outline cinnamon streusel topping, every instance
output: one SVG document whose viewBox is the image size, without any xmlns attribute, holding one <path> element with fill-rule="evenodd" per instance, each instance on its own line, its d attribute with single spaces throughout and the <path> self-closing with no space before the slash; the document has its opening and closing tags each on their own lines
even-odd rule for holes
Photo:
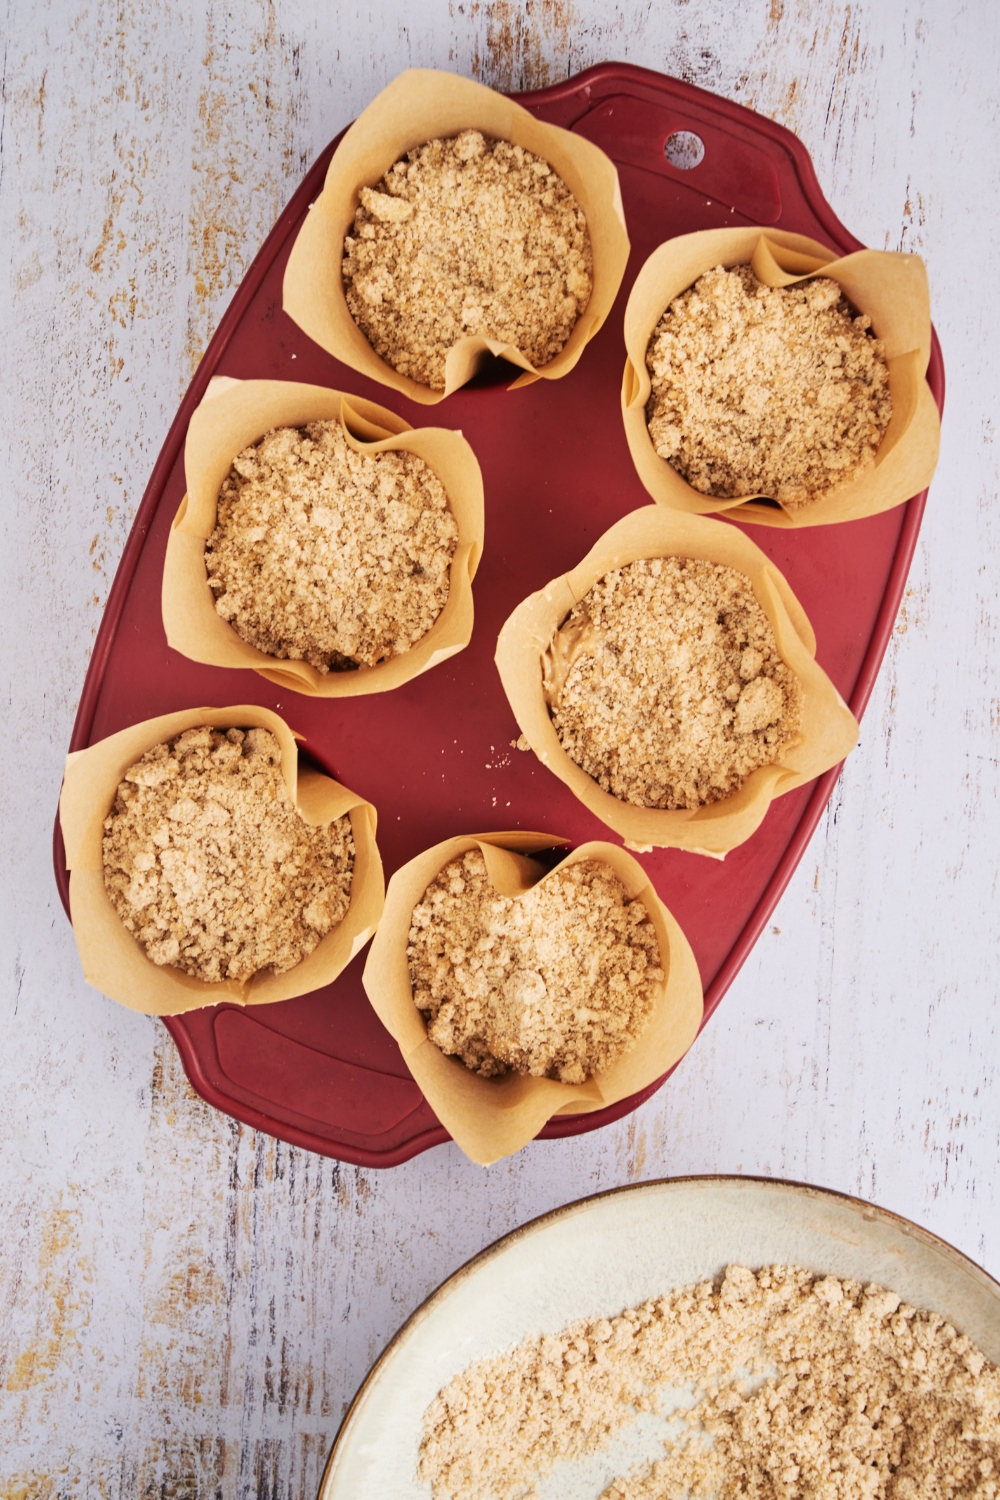
<svg viewBox="0 0 1000 1500">
<path fill-rule="evenodd" d="M 687 1286 L 614 1316 L 585 1318 L 472 1365 L 443 1389 L 425 1413 L 418 1477 L 431 1486 L 433 1500 L 531 1500 L 556 1463 L 593 1455 L 644 1412 L 659 1412 L 669 1389 L 690 1391 L 662 1448 L 663 1456 L 610 1483 L 601 1500 L 902 1500 L 995 1500 L 1000 1493 L 1000 1373 L 969 1340 L 937 1313 L 917 1310 L 883 1287 L 778 1265 L 756 1271 L 732 1264 L 718 1281 Z"/>
<path fill-rule="evenodd" d="M 515 899 L 501 895 L 491 885 L 482 853 L 476 848 L 446 864 L 413 910 L 407 953 L 415 1003 L 428 1021 L 428 1037 L 447 1054 L 457 1054 L 469 1069 L 487 1077 L 515 1071 L 576 1084 L 607 1067 L 635 1043 L 651 1012 L 655 988 L 664 978 L 656 932 L 641 901 L 629 899 L 615 872 L 599 861 L 582 861 L 556 873 Z"/>
<path fill-rule="evenodd" d="M 710 270 L 670 305 L 653 331 L 646 357 L 652 386 L 646 420 L 655 449 L 700 493 L 726 498 L 759 494 L 776 500 L 792 511 L 807 506 L 833 487 L 852 480 L 872 464 L 891 417 L 889 375 L 882 344 L 870 334 L 870 318 L 852 311 L 836 281 L 822 276 L 784 288 L 770 288 L 759 282 L 750 265 Z"/>
<path fill-rule="evenodd" d="M 545 689 L 555 730 L 567 755 L 612 796 L 637 806 L 661 809 L 695 809 L 733 794 L 756 768 L 776 763 L 798 732 L 802 689 L 779 655 L 770 622 L 756 599 L 749 579 L 732 568 L 692 558 L 644 558 L 607 574 L 592 587 L 563 623 L 544 659 Z"/>
<path fill-rule="evenodd" d="M 347 443 L 340 421 L 319 421 L 300 428 L 277 428 L 238 455 L 220 493 L 216 528 L 206 545 L 205 563 L 217 610 L 250 645 L 275 658 L 306 661 L 322 673 L 372 666 L 406 651 L 428 632 L 448 600 L 451 566 L 459 531 L 440 480 L 422 458 L 404 451 L 358 452 Z"/>
<path fill-rule="evenodd" d="M 149 750 L 125 772 L 104 827 L 103 854 L 106 890 L 126 929 L 137 938 L 154 964 L 172 966 L 204 981 L 244 980 L 265 967 L 281 974 L 305 958 L 348 912 L 353 874 L 354 846 L 349 815 L 320 828 L 307 825 L 292 802 L 280 770 L 281 748 L 269 730 L 195 728 Z"/>
<path fill-rule="evenodd" d="M 468 129 L 456 138 L 430 140 L 395 163 L 374 188 L 362 188 L 353 227 L 346 239 L 342 269 L 348 310 L 376 351 L 394 370 L 436 390 L 445 389 L 445 355 L 460 338 L 478 334 L 516 345 L 536 369 L 545 366 L 561 351 L 592 295 L 592 255 L 585 215 L 569 189 L 548 163 L 522 148 Z"/>
</svg>

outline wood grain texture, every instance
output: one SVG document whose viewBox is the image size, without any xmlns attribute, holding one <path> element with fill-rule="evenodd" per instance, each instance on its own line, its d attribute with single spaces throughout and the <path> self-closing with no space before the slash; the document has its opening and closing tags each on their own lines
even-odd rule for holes
<svg viewBox="0 0 1000 1500">
<path fill-rule="evenodd" d="M 3 311 L 4 724 L 0 1151 L 0 1494 L 1 1500 L 312 1496 L 344 1406 L 388 1338 L 435 1284 L 492 1239 L 534 1215 L 587 1192 L 658 1175 L 720 1171 L 784 1175 L 858 1193 L 925 1223 L 995 1271 L 1000 1270 L 997 942 L 1000 523 L 996 440 L 1000 295 L 977 250 L 1000 229 L 997 7 L 932 0 L 760 0 L 740 7 L 723 0 L 494 0 L 490 3 L 209 0 L 190 8 L 167 0 L 8 0 L 3 21 L 0 229 L 12 289 Z M 484 1172 L 446 1146 L 388 1173 L 360 1172 L 285 1146 L 214 1113 L 190 1092 L 165 1031 L 84 987 L 50 872 L 49 840 L 64 751 L 103 602 L 139 497 L 180 395 L 245 268 L 314 154 L 405 65 L 448 67 L 502 87 L 534 88 L 609 57 L 633 61 L 687 78 L 780 120 L 802 135 L 835 211 L 866 243 L 924 254 L 950 382 L 942 456 L 903 610 L 862 734 L 827 816 L 768 930 L 715 1019 L 666 1089 L 630 1119 L 595 1135 L 536 1145 Z"/>
</svg>

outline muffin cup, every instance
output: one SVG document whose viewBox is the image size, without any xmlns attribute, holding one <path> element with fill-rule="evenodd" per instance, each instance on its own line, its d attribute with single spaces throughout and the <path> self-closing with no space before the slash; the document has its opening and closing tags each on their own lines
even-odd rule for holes
<svg viewBox="0 0 1000 1500">
<path fill-rule="evenodd" d="M 372 805 L 325 774 L 299 766 L 295 734 L 278 715 L 254 704 L 234 707 L 191 709 L 146 720 L 67 757 L 60 803 L 60 818 L 70 879 L 71 919 L 86 981 L 113 999 L 144 1014 L 173 1015 L 223 1002 L 245 1005 L 265 1004 L 307 993 L 331 983 L 370 937 L 378 923 L 384 901 L 384 877 L 376 840 L 376 811 Z M 218 729 L 260 727 L 272 731 L 281 745 L 281 771 L 290 796 L 307 824 L 321 827 L 348 813 L 356 850 L 349 908 L 341 922 L 300 963 L 282 974 L 262 970 L 246 981 L 205 982 L 172 967 L 155 965 L 122 923 L 106 891 L 103 864 L 103 826 L 125 771 L 146 751 L 190 729 L 204 726 Z"/>
<path fill-rule="evenodd" d="M 629 249 L 617 173 L 613 163 L 598 147 L 567 130 L 541 122 L 511 100 L 475 82 L 434 70 L 412 69 L 401 74 L 376 97 L 345 134 L 332 159 L 323 191 L 308 215 L 293 246 L 284 278 L 283 308 L 308 336 L 344 364 L 422 404 L 434 404 L 466 383 L 492 353 L 524 370 L 509 388 L 516 389 L 540 378 L 557 379 L 571 371 L 611 310 L 625 270 Z M 437 391 L 393 370 L 375 351 L 347 309 L 341 271 L 344 240 L 355 218 L 361 187 L 374 186 L 404 153 L 433 139 L 454 137 L 467 129 L 477 129 L 491 137 L 509 141 L 547 160 L 567 185 L 585 213 L 593 254 L 593 287 L 590 299 L 560 354 L 539 370 L 514 345 L 476 335 L 459 339 L 447 355 L 445 390 Z"/>
<path fill-rule="evenodd" d="M 907 501 L 929 484 L 937 462 L 941 429 L 937 408 L 925 378 L 930 355 L 931 331 L 926 267 L 918 255 L 862 250 L 840 259 L 812 239 L 775 229 L 751 228 L 706 230 L 677 237 L 660 246 L 646 261 L 635 282 L 626 308 L 624 329 L 627 356 L 622 387 L 622 410 L 628 443 L 640 480 L 655 501 L 672 509 L 697 514 L 724 512 L 742 521 L 787 528 L 823 525 L 877 514 Z M 655 328 L 668 305 L 708 270 L 750 263 L 758 279 L 770 287 L 787 287 L 818 273 L 839 283 L 848 302 L 871 318 L 872 331 L 884 343 L 892 404 L 892 417 L 873 461 L 856 479 L 835 485 L 815 501 L 791 511 L 760 495 L 721 499 L 696 490 L 655 449 L 647 427 L 646 406 L 652 389 L 645 354 Z"/>
<path fill-rule="evenodd" d="M 365 966 L 363 981 L 374 1010 L 401 1048 L 405 1063 L 437 1117 L 470 1160 L 485 1166 L 529 1143 L 552 1115 L 585 1113 L 604 1108 L 656 1081 L 684 1054 L 696 1036 L 704 1010 L 698 965 L 684 934 L 655 891 L 641 865 L 623 850 L 607 843 L 591 842 L 577 848 L 552 872 L 527 855 L 566 842 L 548 834 L 516 831 L 463 836 L 446 840 L 414 858 L 391 877 L 386 895 L 385 911 Z M 541 881 L 580 861 L 596 859 L 612 867 L 630 898 L 641 900 L 657 933 L 665 979 L 658 985 L 652 1013 L 633 1047 L 606 1070 L 577 1085 L 512 1072 L 487 1079 L 467 1069 L 458 1057 L 446 1055 L 428 1038 L 425 1020 L 414 1001 L 407 960 L 408 935 L 413 911 L 427 887 L 449 861 L 475 847 L 482 852 L 491 884 L 499 894 L 517 898 Z"/>
<path fill-rule="evenodd" d="M 750 837 L 763 820 L 772 799 L 811 780 L 843 759 L 855 745 L 859 726 L 815 657 L 816 641 L 809 620 L 782 574 L 743 532 L 727 524 L 650 505 L 631 513 L 604 534 L 577 567 L 522 602 L 505 623 L 498 639 L 496 664 L 517 723 L 540 761 L 556 774 L 591 812 L 640 852 L 656 847 L 671 847 L 720 858 Z M 737 793 L 695 810 L 658 810 L 635 806 L 608 794 L 566 754 L 560 743 L 543 692 L 542 659 L 560 625 L 599 578 L 638 559 L 671 556 L 699 559 L 731 567 L 749 578 L 756 598 L 772 626 L 780 656 L 797 678 L 802 691 L 801 732 L 784 751 L 780 763 L 753 770 Z"/>
<path fill-rule="evenodd" d="M 475 455 L 461 433 L 437 428 L 412 429 L 404 420 L 372 402 L 321 387 L 278 381 L 242 381 L 216 377 L 190 422 L 185 449 L 186 492 L 173 522 L 167 543 L 162 586 L 162 616 L 168 644 L 191 660 L 216 666 L 252 669 L 279 687 L 315 697 L 338 698 L 392 690 L 457 653 L 469 643 L 473 627 L 472 583 L 482 554 L 484 531 L 483 479 Z M 271 657 L 244 640 L 217 612 L 205 565 L 205 545 L 216 527 L 219 491 L 236 455 L 277 426 L 299 426 L 319 420 L 340 420 L 348 444 L 358 452 L 406 451 L 421 457 L 442 481 L 460 533 L 451 564 L 449 598 L 430 630 L 408 650 L 374 666 L 323 674 L 308 662 Z"/>
</svg>

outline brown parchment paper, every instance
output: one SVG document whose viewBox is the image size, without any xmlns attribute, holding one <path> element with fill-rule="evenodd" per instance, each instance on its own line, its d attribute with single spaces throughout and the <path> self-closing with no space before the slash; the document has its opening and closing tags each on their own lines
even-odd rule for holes
<svg viewBox="0 0 1000 1500">
<path fill-rule="evenodd" d="M 498 639 L 496 662 L 514 717 L 535 753 L 593 813 L 634 848 L 673 847 L 720 858 L 748 838 L 762 822 L 772 799 L 810 780 L 841 761 L 857 743 L 858 724 L 815 658 L 816 640 L 807 616 L 781 573 L 749 538 L 732 525 L 653 505 L 632 512 L 603 535 L 577 567 L 522 602 L 505 623 Z M 637 559 L 658 556 L 694 557 L 731 567 L 749 577 L 756 597 L 772 626 L 780 655 L 802 687 L 802 732 L 783 753 L 781 763 L 757 769 L 747 778 L 739 792 L 696 810 L 657 810 L 633 806 L 606 793 L 562 749 L 543 693 L 542 658 L 560 624 L 600 577 Z"/>
<path fill-rule="evenodd" d="M 488 1080 L 468 1070 L 458 1057 L 447 1056 L 427 1037 L 425 1019 L 414 1003 L 406 950 L 413 909 L 432 880 L 449 861 L 477 846 L 483 854 L 490 880 L 498 893 L 515 898 L 556 873 L 526 855 L 567 842 L 547 834 L 516 831 L 454 837 L 422 853 L 395 873 L 389 883 L 384 914 L 366 964 L 363 981 L 374 1010 L 400 1046 L 406 1064 L 437 1117 L 470 1159 L 484 1166 L 527 1145 L 553 1114 L 594 1112 L 642 1089 L 666 1072 L 692 1044 L 703 1015 L 703 995 L 697 963 L 682 930 L 655 891 L 642 867 L 625 851 L 608 843 L 590 842 L 575 849 L 556 869 L 589 859 L 604 861 L 618 875 L 630 898 L 642 900 L 656 931 L 666 980 L 658 987 L 652 1014 L 634 1046 L 610 1068 L 578 1085 L 512 1073 Z"/>
<path fill-rule="evenodd" d="M 681 236 L 662 244 L 647 260 L 633 286 L 626 309 L 624 329 L 627 354 L 622 390 L 622 408 L 628 444 L 641 481 L 654 500 L 673 509 L 700 514 L 723 511 L 742 521 L 787 528 L 821 525 L 874 515 L 909 500 L 929 484 L 937 462 L 940 434 L 938 410 L 925 378 L 931 349 L 929 296 L 925 266 L 919 255 L 863 250 L 841 258 L 808 237 L 770 228 L 751 227 L 703 231 Z M 873 331 L 885 344 L 893 412 L 873 464 L 855 480 L 835 486 L 811 504 L 792 511 L 778 505 L 754 503 L 760 496 L 721 498 L 699 493 L 655 450 L 646 423 L 646 405 L 652 389 L 645 356 L 654 328 L 671 301 L 711 268 L 750 263 L 759 280 L 772 287 L 785 287 L 818 272 L 839 282 L 848 301 L 871 318 Z"/>
<path fill-rule="evenodd" d="M 67 757 L 59 810 L 70 880 L 71 919 L 86 981 L 98 990 L 132 1009 L 155 1015 L 173 1015 L 224 1001 L 242 1005 L 265 1004 L 305 994 L 332 982 L 367 941 L 378 924 L 384 900 L 384 877 L 376 839 L 376 812 L 373 806 L 323 773 L 299 766 L 295 734 L 277 714 L 253 704 L 233 707 L 190 709 L 146 720 Z M 343 919 L 300 964 L 282 974 L 262 970 L 247 981 L 205 982 L 172 967 L 155 965 L 122 924 L 105 890 L 103 867 L 103 825 L 124 773 L 145 751 L 191 728 L 205 726 L 219 729 L 263 727 L 274 733 L 281 745 L 281 771 L 292 799 L 307 824 L 318 827 L 349 813 L 356 851 L 349 909 Z"/>
<path fill-rule="evenodd" d="M 511 390 L 540 379 L 556 379 L 571 371 L 611 310 L 628 261 L 629 247 L 617 173 L 612 161 L 595 145 L 569 131 L 537 120 L 519 105 L 480 84 L 438 70 L 407 69 L 383 90 L 350 127 L 333 156 L 322 193 L 312 207 L 293 246 L 284 277 L 283 308 L 314 341 L 348 366 L 424 404 L 433 404 L 468 382 L 489 352 L 523 369 Z M 471 335 L 456 342 L 446 358 L 445 391 L 436 391 L 397 372 L 379 357 L 352 318 L 345 299 L 341 270 L 344 239 L 354 219 L 362 186 L 373 186 L 406 151 L 437 138 L 450 138 L 471 127 L 519 146 L 547 160 L 569 187 L 586 215 L 593 253 L 593 291 L 562 352 L 537 371 L 517 347 L 494 339 Z"/>
<path fill-rule="evenodd" d="M 326 388 L 280 381 L 242 381 L 216 376 L 191 420 L 185 447 L 186 492 L 173 522 L 167 543 L 162 586 L 162 616 L 168 644 L 191 660 L 224 667 L 250 668 L 278 686 L 313 697 L 339 698 L 392 690 L 461 651 L 471 639 L 474 614 L 472 584 L 482 554 L 484 533 L 483 480 L 474 452 L 460 432 L 439 428 L 412 429 L 404 420 L 373 402 Z M 423 458 L 441 480 L 460 533 L 451 564 L 448 601 L 430 630 L 407 651 L 374 666 L 324 674 L 307 662 L 272 658 L 247 642 L 217 612 L 204 561 L 205 544 L 216 526 L 219 491 L 236 455 L 276 426 L 298 426 L 318 420 L 341 420 L 348 444 L 358 452 L 407 451 Z"/>
</svg>

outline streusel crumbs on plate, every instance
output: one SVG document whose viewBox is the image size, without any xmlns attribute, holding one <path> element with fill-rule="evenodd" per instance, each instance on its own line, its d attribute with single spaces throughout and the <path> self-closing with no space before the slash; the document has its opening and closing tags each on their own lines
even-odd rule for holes
<svg viewBox="0 0 1000 1500">
<path fill-rule="evenodd" d="M 575 1084 L 606 1068 L 634 1044 L 651 1013 L 655 990 L 664 978 L 656 932 L 641 901 L 629 899 L 615 872 L 598 860 L 582 861 L 556 873 L 515 899 L 498 894 L 489 880 L 482 852 L 475 848 L 446 864 L 413 910 L 407 953 L 415 1004 L 426 1016 L 429 1040 L 485 1078 L 515 1071 Z"/>
<path fill-rule="evenodd" d="M 354 844 L 349 815 L 322 828 L 306 824 L 291 801 L 280 770 L 281 748 L 277 738 L 265 728 L 231 729 L 194 728 L 145 752 L 125 773 L 104 826 L 103 853 L 106 890 L 121 920 L 155 964 L 173 966 L 202 981 L 245 980 L 264 968 L 282 974 L 304 959 L 348 912 L 353 874 Z"/>
<path fill-rule="evenodd" d="M 756 1272 L 731 1264 L 719 1281 L 688 1285 L 615 1316 L 586 1318 L 472 1365 L 442 1389 L 425 1414 L 418 1473 L 437 1500 L 529 1500 L 558 1460 L 570 1461 L 595 1453 L 644 1412 L 671 1409 L 663 1401 L 670 1388 L 693 1391 L 694 1406 L 682 1403 L 676 1433 L 663 1443 L 663 1456 L 610 1483 L 601 1500 L 807 1500 L 995 1500 L 1000 1493 L 1000 1371 L 942 1316 L 906 1305 L 898 1295 L 874 1284 L 813 1274 L 799 1267 L 770 1266 Z"/>
<path fill-rule="evenodd" d="M 646 358 L 652 384 L 646 415 L 653 446 L 698 492 L 723 498 L 763 494 L 793 511 L 809 505 L 828 490 L 854 479 L 872 464 L 891 417 L 892 404 L 883 345 L 870 332 L 870 318 L 851 309 L 836 281 L 822 276 L 781 289 L 761 284 L 749 264 L 706 272 L 666 310 L 652 334 Z"/>
<path fill-rule="evenodd" d="M 429 141 L 395 163 L 374 188 L 362 188 L 352 231 L 346 237 L 342 270 L 348 310 L 375 350 L 394 370 L 436 390 L 444 390 L 446 353 L 462 336 L 483 335 L 517 346 L 536 368 L 543 368 L 562 350 L 592 293 L 592 253 L 585 215 L 570 190 L 549 164 L 521 147 L 468 130 L 456 137 Z"/>
<path fill-rule="evenodd" d="M 277 428 L 237 456 L 219 494 L 217 527 L 206 545 L 205 562 L 218 613 L 250 644 L 275 659 L 303 660 L 323 673 L 373 666 L 407 651 L 429 631 L 447 602 L 458 528 L 442 482 L 423 459 L 406 451 L 358 452 L 348 444 L 340 421 L 318 421 L 301 428 Z"/>
<path fill-rule="evenodd" d="M 641 559 L 601 577 L 566 618 L 544 659 L 545 689 L 554 726 L 565 753 L 612 796 L 637 806 L 661 809 L 695 809 L 733 794 L 756 768 L 776 763 L 798 732 L 802 691 L 795 676 L 781 659 L 769 620 L 756 599 L 749 579 L 732 568 L 701 560 L 665 557 Z"/>
</svg>

